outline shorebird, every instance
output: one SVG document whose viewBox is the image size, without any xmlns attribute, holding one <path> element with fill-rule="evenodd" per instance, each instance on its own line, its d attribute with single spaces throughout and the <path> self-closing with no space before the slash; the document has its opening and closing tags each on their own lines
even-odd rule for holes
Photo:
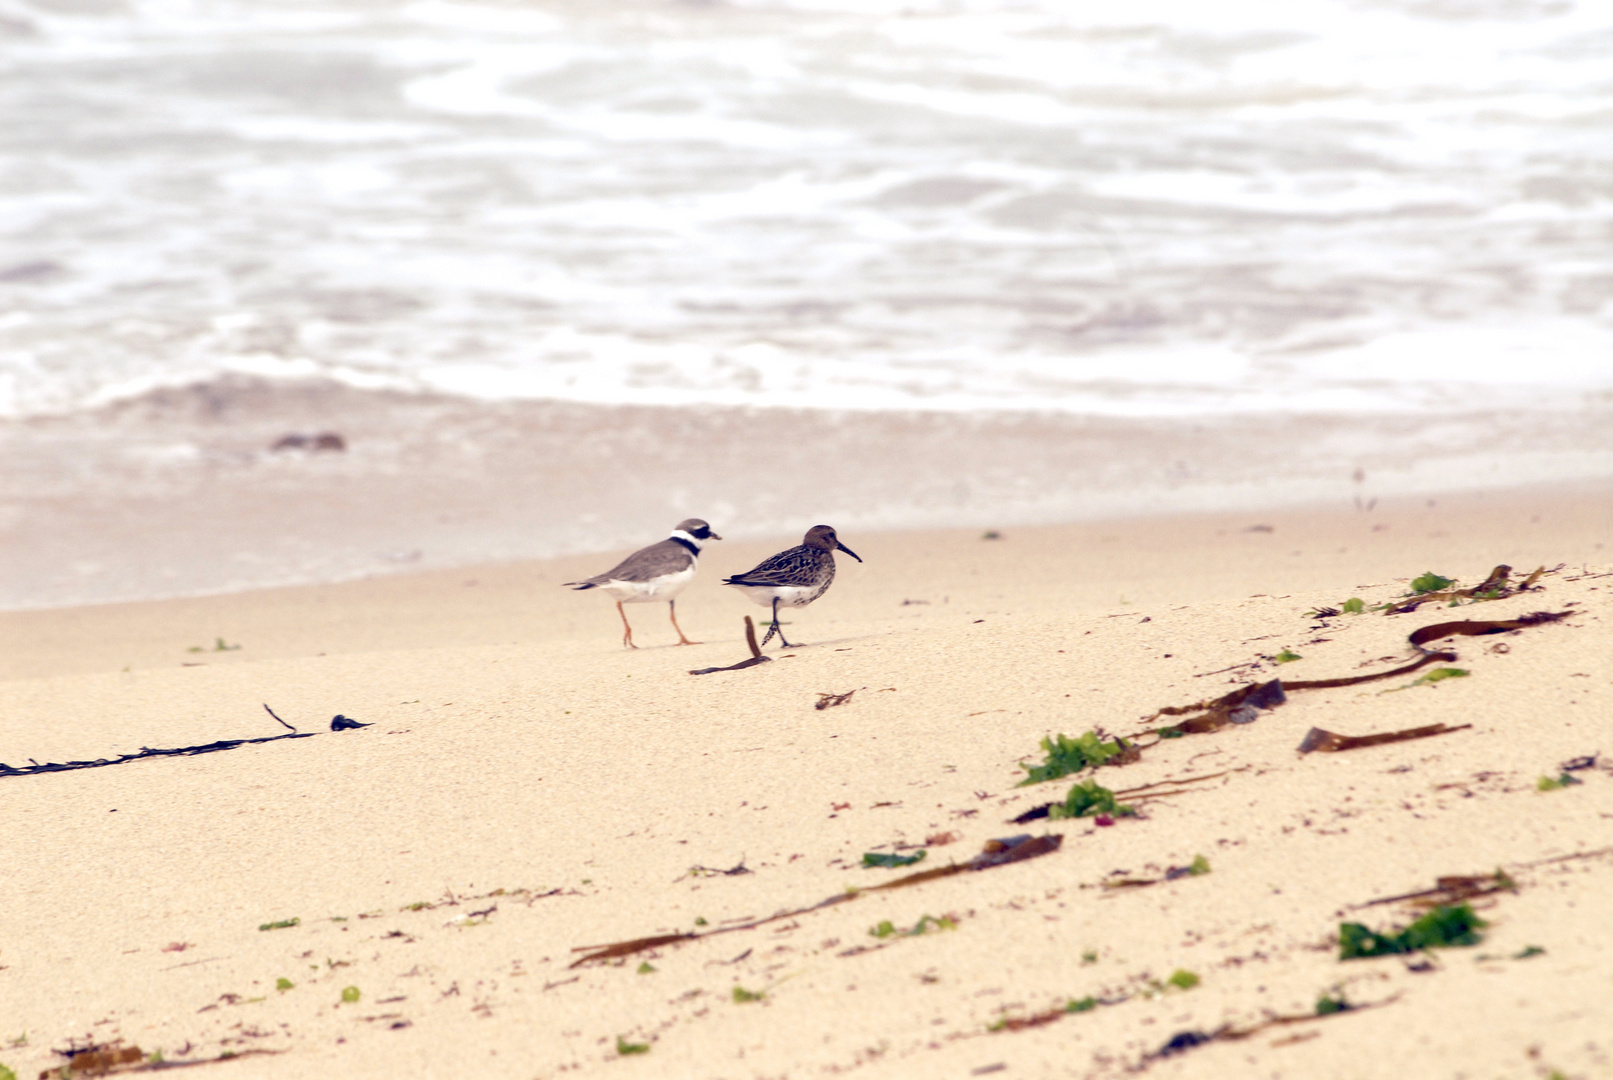
<svg viewBox="0 0 1613 1080">
<path fill-rule="evenodd" d="M 671 621 L 679 636 L 679 645 L 697 644 L 686 637 L 677 623 L 675 612 L 675 598 L 693 579 L 696 573 L 702 541 L 710 539 L 721 540 L 705 520 L 687 519 L 678 524 L 666 539 L 636 551 L 609 571 L 584 580 L 564 584 L 579 591 L 600 588 L 614 598 L 624 625 L 623 646 L 637 648 L 622 604 L 664 600 L 668 602 Z"/>
<path fill-rule="evenodd" d="M 834 529 L 824 524 L 808 529 L 802 544 L 772 556 L 750 571 L 724 579 L 723 584 L 738 588 L 757 604 L 772 607 L 773 617 L 772 623 L 762 642 L 763 647 L 777 633 L 783 647 L 794 647 L 785 639 L 778 621 L 778 606 L 804 607 L 826 593 L 835 576 L 834 550 L 839 550 L 862 562 L 859 556 L 839 542 Z"/>
</svg>

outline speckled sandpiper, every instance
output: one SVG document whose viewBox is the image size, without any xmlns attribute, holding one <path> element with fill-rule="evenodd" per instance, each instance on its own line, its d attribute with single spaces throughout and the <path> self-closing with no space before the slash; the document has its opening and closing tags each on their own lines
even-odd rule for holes
<svg viewBox="0 0 1613 1080">
<path fill-rule="evenodd" d="M 623 604 L 664 600 L 668 602 L 671 621 L 679 636 L 679 645 L 697 644 L 686 637 L 677 623 L 675 612 L 675 598 L 693 579 L 696 574 L 702 541 L 723 539 L 704 520 L 691 518 L 680 522 L 666 539 L 636 551 L 610 570 L 582 581 L 565 583 L 578 591 L 599 588 L 614 598 L 624 625 L 623 646 L 636 648 Z"/>
<path fill-rule="evenodd" d="M 794 647 L 784 637 L 778 621 L 778 606 L 804 607 L 826 593 L 835 576 L 834 551 L 839 550 L 862 562 L 859 556 L 838 541 L 834 528 L 819 524 L 807 531 L 802 544 L 771 556 L 752 570 L 724 579 L 723 584 L 737 588 L 757 604 L 772 607 L 773 621 L 761 644 L 765 646 L 775 633 L 780 637 L 782 647 Z"/>
</svg>

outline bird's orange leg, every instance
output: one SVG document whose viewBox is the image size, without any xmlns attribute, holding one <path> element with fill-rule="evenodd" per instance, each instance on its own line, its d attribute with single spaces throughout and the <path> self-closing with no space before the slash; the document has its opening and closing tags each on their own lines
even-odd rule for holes
<svg viewBox="0 0 1613 1080">
<path fill-rule="evenodd" d="M 625 647 L 633 648 L 637 648 L 632 639 L 631 628 L 626 616 L 625 611 L 621 602 L 617 601 L 616 605 L 621 616 L 624 626 L 624 636 L 623 643 Z"/>
<path fill-rule="evenodd" d="M 679 645 L 690 645 L 699 644 L 699 642 L 689 640 L 684 634 L 677 622 L 675 614 L 675 600 L 669 600 L 669 612 L 672 623 L 677 631 L 679 636 Z"/>
</svg>

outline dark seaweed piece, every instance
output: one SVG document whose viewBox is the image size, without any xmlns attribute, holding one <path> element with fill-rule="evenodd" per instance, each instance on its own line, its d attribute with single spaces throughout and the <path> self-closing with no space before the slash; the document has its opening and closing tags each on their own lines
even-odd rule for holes
<svg viewBox="0 0 1613 1080">
<path fill-rule="evenodd" d="M 1563 773 L 1596 768 L 1601 752 L 1574 758 L 1562 763 L 1559 767 Z"/>
<path fill-rule="evenodd" d="M 689 670 L 690 675 L 700 675 L 726 671 L 740 670 L 771 661 L 771 658 L 763 656 L 756 640 L 754 623 L 748 614 L 744 619 L 747 644 L 752 654 L 750 658 L 728 666 Z"/>
<path fill-rule="evenodd" d="M 1218 1033 L 1209 1033 L 1193 1030 L 1186 1030 L 1177 1033 L 1152 1055 L 1158 1058 L 1166 1058 L 1211 1041 L 1215 1039 Z"/>
<path fill-rule="evenodd" d="M 1311 728 L 1298 746 L 1298 752 L 1302 754 L 1313 752 L 1336 752 L 1405 741 L 1440 735 L 1471 728 L 1471 724 L 1451 726 L 1439 723 L 1415 728 L 1363 736 L 1344 736 L 1319 728 Z"/>
<path fill-rule="evenodd" d="M 845 705 L 858 690 L 854 689 L 843 693 L 829 693 L 819 692 L 818 700 L 814 706 L 815 710 L 823 710 L 827 708 Z"/>
<path fill-rule="evenodd" d="M 332 719 L 330 725 L 330 730 L 335 731 L 349 730 L 372 726 L 370 723 L 361 723 L 337 713 Z"/>
</svg>

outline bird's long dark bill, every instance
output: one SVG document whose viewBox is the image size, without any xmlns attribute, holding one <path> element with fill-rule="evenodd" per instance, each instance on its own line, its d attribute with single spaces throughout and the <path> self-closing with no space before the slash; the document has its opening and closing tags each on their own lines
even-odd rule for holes
<svg viewBox="0 0 1613 1080">
<path fill-rule="evenodd" d="M 863 561 L 859 556 L 837 540 L 836 545 L 837 549 L 855 559 L 860 563 Z"/>
</svg>

